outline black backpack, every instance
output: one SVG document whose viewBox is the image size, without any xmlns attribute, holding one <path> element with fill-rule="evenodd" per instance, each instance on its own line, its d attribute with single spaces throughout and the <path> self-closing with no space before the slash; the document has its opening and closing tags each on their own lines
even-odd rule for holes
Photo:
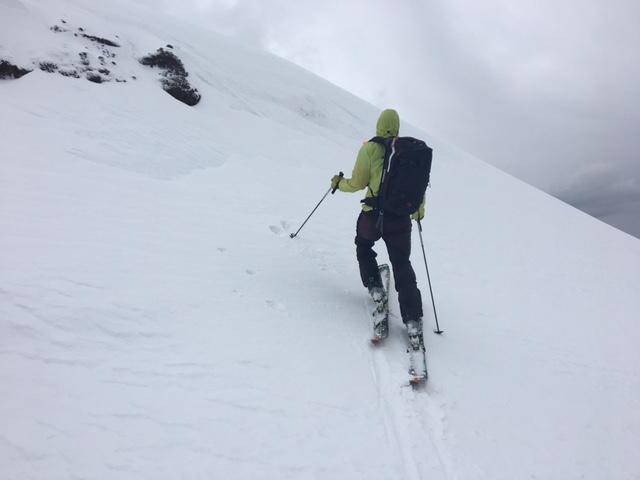
<svg viewBox="0 0 640 480">
<path fill-rule="evenodd" d="M 383 214 L 390 214 L 399 216 L 410 215 L 416 212 L 422 203 L 426 189 L 429 183 L 432 160 L 432 149 L 423 141 L 410 137 L 397 137 L 387 138 L 376 136 L 369 141 L 382 145 L 385 149 L 384 166 L 378 196 L 368 198 L 361 201 Z"/>
</svg>

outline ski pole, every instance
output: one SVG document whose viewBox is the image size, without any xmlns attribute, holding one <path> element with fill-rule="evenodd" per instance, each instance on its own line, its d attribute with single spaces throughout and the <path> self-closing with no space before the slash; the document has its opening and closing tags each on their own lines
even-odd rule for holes
<svg viewBox="0 0 640 480">
<path fill-rule="evenodd" d="M 419 233 L 422 249 L 423 256 L 425 264 L 430 292 L 433 308 L 436 325 L 436 330 L 433 331 L 437 334 L 442 334 L 443 332 L 439 326 L 437 314 L 435 304 L 430 278 L 427 261 L 423 239 L 422 232 L 422 226 L 420 220 L 417 220 Z"/>
<path fill-rule="evenodd" d="M 290 234 L 290 238 L 295 238 L 304 226 L 320 205 L 325 199 L 327 195 L 328 195 L 330 191 L 333 195 L 339 186 L 334 187 L 330 187 L 306 219 L 295 233 Z M 342 178 L 345 174 L 343 172 L 339 172 L 339 176 Z"/>
</svg>

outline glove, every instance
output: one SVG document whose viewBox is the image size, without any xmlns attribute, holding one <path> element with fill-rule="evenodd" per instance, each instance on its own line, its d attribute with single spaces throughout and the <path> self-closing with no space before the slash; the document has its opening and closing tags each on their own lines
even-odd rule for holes
<svg viewBox="0 0 640 480">
<path fill-rule="evenodd" d="M 411 219 L 416 221 L 420 221 L 424 218 L 425 212 L 425 208 L 424 201 L 416 212 L 411 215 Z"/>
<path fill-rule="evenodd" d="M 340 181 L 344 178 L 338 175 L 334 175 L 331 180 L 331 185 L 332 189 L 334 189 L 338 188 Z"/>
</svg>

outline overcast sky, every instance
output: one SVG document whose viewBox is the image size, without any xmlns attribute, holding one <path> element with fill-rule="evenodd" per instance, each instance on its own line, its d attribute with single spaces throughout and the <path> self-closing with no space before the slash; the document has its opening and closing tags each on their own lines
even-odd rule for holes
<svg viewBox="0 0 640 480">
<path fill-rule="evenodd" d="M 395 107 L 407 121 L 640 238 L 640 69 L 640 2 L 633 0 L 517 0 L 444 0 L 438 1 L 318 0 L 164 0 L 165 7 L 177 15 L 196 15 L 200 23 L 291 60 L 380 107 Z"/>
</svg>

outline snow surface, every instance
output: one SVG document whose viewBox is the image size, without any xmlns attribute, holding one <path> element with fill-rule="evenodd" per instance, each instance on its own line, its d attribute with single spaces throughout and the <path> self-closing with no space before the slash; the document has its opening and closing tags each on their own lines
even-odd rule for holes
<svg viewBox="0 0 640 480">
<path fill-rule="evenodd" d="M 330 195 L 295 240 L 289 238 L 329 186 L 329 178 L 339 170 L 349 172 L 361 141 L 372 135 L 378 110 L 288 62 L 125 2 L 0 0 L 0 57 L 24 64 L 82 50 L 83 43 L 48 30 L 61 19 L 97 35 L 120 38 L 119 70 L 138 77 L 137 82 L 97 84 L 36 70 L 19 80 L 0 82 L 0 479 L 173 479 L 177 478 L 272 479 L 639 479 L 640 430 L 640 242 L 409 126 L 401 131 L 427 139 L 436 153 L 424 232 L 443 337 L 426 335 L 431 378 L 423 392 L 408 388 L 403 333 L 395 299 L 389 341 L 377 348 L 370 347 L 366 295 L 359 283 L 353 241 L 359 195 Z M 162 92 L 155 72 L 137 64 L 137 58 L 171 42 L 204 99 L 193 109 Z M 419 239 L 415 232 L 413 261 L 423 293 L 427 327 L 434 325 Z"/>
</svg>

